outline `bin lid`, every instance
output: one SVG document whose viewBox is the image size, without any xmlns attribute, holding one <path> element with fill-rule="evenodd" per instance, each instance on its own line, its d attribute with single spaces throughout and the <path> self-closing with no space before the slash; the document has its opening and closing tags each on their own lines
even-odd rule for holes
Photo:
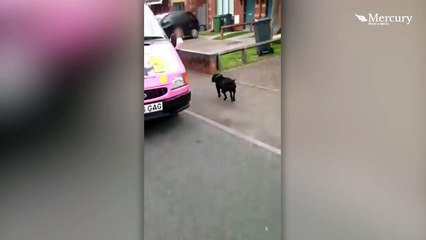
<svg viewBox="0 0 426 240">
<path fill-rule="evenodd" d="M 268 17 L 264 17 L 266 18 L 259 19 L 255 19 L 254 22 L 258 22 L 269 21 L 272 19 Z"/>
<path fill-rule="evenodd" d="M 271 19 L 258 19 L 260 20 L 256 20 L 253 22 L 253 26 L 254 25 L 258 26 L 257 25 L 269 24 L 271 21 Z"/>
</svg>

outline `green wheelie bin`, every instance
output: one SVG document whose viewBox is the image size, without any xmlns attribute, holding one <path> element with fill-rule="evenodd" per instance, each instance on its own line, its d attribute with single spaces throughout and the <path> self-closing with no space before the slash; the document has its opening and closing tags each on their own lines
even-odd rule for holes
<svg viewBox="0 0 426 240">
<path fill-rule="evenodd" d="M 254 30 L 256 43 L 258 43 L 266 41 L 271 40 L 271 28 L 270 23 L 271 19 L 269 18 L 265 18 L 258 20 L 253 23 Z M 268 43 L 257 46 L 257 54 L 260 56 L 266 53 L 273 53 L 273 48 L 271 47 L 271 43 Z"/>
</svg>

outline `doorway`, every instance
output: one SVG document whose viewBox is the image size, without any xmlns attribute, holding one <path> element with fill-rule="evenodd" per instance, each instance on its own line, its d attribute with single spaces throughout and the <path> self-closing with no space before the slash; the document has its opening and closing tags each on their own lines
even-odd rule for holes
<svg viewBox="0 0 426 240">
<path fill-rule="evenodd" d="M 254 21 L 255 3 L 256 0 L 246 0 L 244 4 L 244 21 L 246 22 L 250 22 Z M 248 29 L 248 26 L 247 27 Z"/>
</svg>

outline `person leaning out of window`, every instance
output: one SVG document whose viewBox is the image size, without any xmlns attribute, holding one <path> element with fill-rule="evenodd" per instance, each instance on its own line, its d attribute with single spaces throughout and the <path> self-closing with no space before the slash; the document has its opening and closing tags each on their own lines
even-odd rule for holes
<svg viewBox="0 0 426 240">
<path fill-rule="evenodd" d="M 176 28 L 174 32 L 171 36 L 171 38 L 176 37 L 176 49 L 179 49 L 180 47 L 183 43 L 183 32 L 180 28 Z"/>
</svg>

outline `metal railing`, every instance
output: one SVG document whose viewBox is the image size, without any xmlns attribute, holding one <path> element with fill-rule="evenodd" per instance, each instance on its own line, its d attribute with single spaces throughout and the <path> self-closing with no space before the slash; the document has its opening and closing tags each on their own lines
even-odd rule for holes
<svg viewBox="0 0 426 240">
<path fill-rule="evenodd" d="M 246 22 L 244 23 L 234 24 L 221 26 L 220 35 L 220 39 L 223 39 L 224 37 L 224 30 L 228 28 L 231 28 L 243 26 L 250 25 L 250 32 L 254 31 L 253 30 L 253 22 Z"/>
<path fill-rule="evenodd" d="M 223 55 L 236 52 L 241 52 L 241 59 L 243 64 L 249 63 L 247 61 L 247 50 L 251 48 L 257 47 L 265 44 L 277 42 L 281 41 L 281 38 L 275 38 L 277 39 L 273 39 L 257 43 L 250 44 L 243 46 L 238 47 L 222 51 L 218 53 L 217 54 L 217 67 L 219 71 L 222 70 L 220 56 Z"/>
</svg>

